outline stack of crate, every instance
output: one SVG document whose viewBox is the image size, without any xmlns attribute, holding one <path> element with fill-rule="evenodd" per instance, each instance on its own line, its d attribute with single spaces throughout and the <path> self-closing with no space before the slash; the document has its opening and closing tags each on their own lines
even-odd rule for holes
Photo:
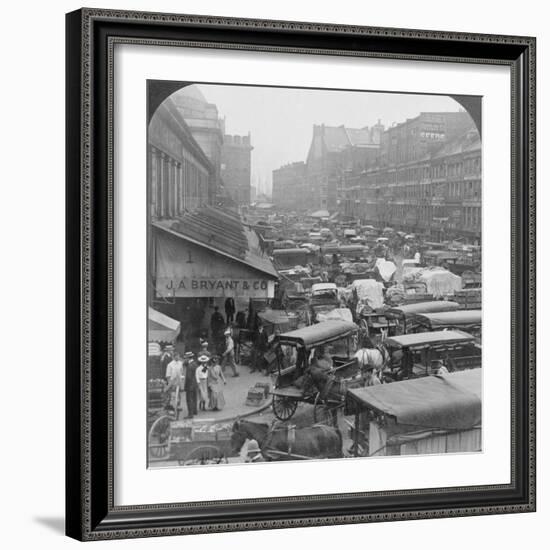
<svg viewBox="0 0 550 550">
<path fill-rule="evenodd" d="M 476 289 L 464 289 L 459 291 L 455 291 L 454 297 L 454 301 L 460 304 L 460 309 L 481 309 L 481 289 Z"/>
<path fill-rule="evenodd" d="M 262 405 L 268 397 L 271 390 L 271 386 L 269 383 L 257 382 L 255 386 L 249 389 L 245 403 L 248 406 L 253 406 L 257 407 Z"/>
</svg>

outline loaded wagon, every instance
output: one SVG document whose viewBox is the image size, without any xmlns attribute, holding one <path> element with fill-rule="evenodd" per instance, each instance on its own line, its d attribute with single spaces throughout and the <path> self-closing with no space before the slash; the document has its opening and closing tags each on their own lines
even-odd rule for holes
<svg viewBox="0 0 550 550">
<path fill-rule="evenodd" d="M 236 455 L 231 445 L 232 422 L 221 422 L 210 419 L 198 420 L 191 419 L 187 420 L 176 420 L 169 416 L 160 418 L 151 428 L 149 434 L 149 462 L 162 461 L 177 461 L 179 465 L 198 465 L 227 463 L 229 458 Z"/>
<path fill-rule="evenodd" d="M 346 414 L 356 416 L 352 431 L 353 444 L 351 449 L 353 456 L 386 456 L 447 453 L 452 452 L 481 452 L 481 368 L 456 373 L 348 390 L 346 398 Z"/>
</svg>

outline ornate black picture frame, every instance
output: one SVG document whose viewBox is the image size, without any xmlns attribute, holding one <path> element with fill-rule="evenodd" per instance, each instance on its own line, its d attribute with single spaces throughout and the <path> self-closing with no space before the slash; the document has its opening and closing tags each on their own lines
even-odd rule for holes
<svg viewBox="0 0 550 550">
<path fill-rule="evenodd" d="M 66 535 L 82 540 L 91 540 L 384 521 L 535 511 L 535 38 L 278 21 L 220 18 L 203 16 L 83 9 L 67 14 L 66 57 L 67 70 L 66 197 L 67 212 L 66 410 Z M 511 484 L 502 485 L 342 494 L 162 505 L 144 503 L 140 506 L 116 507 L 113 498 L 113 344 L 113 158 L 113 48 L 115 43 L 204 47 L 329 55 L 507 65 L 512 75 L 511 141 L 512 211 L 512 301 Z"/>
</svg>

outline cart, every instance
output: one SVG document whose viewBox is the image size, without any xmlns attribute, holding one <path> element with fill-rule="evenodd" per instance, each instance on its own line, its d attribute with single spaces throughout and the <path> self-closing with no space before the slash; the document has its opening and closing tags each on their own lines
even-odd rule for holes
<svg viewBox="0 0 550 550">
<path fill-rule="evenodd" d="M 191 420 L 174 421 L 170 423 L 167 454 L 170 460 L 177 460 L 179 465 L 198 465 L 227 463 L 230 456 L 236 456 L 231 445 L 232 422 L 217 422 L 213 420 Z"/>
<path fill-rule="evenodd" d="M 278 372 L 272 392 L 272 407 L 274 414 L 279 420 L 286 421 L 292 418 L 300 402 L 308 403 L 314 406 L 313 414 L 315 422 L 332 422 L 335 417 L 335 409 L 343 405 L 343 401 L 333 399 L 335 392 L 330 390 L 336 388 L 344 378 L 352 379 L 357 375 L 358 367 L 353 355 L 357 348 L 357 336 L 358 328 L 354 323 L 338 320 L 330 320 L 279 335 L 276 340 L 275 345 Z M 312 352 L 323 345 L 332 350 L 333 368 L 331 372 L 330 387 L 319 388 L 307 382 L 306 375 L 309 370 Z"/>
</svg>

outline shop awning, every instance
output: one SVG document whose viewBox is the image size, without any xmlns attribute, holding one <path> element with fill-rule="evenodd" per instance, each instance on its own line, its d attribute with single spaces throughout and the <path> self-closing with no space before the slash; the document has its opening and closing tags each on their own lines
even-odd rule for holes
<svg viewBox="0 0 550 550">
<path fill-rule="evenodd" d="M 274 291 L 274 282 L 278 279 L 278 275 L 268 255 L 262 251 L 257 233 L 244 225 L 237 214 L 213 207 L 204 207 L 175 219 L 152 222 L 154 242 L 151 277 L 155 282 L 157 295 L 175 297 L 227 297 L 272 298 Z"/>
<path fill-rule="evenodd" d="M 173 343 L 179 334 L 181 323 L 150 307 L 148 309 L 148 342 L 160 342 Z"/>
</svg>

